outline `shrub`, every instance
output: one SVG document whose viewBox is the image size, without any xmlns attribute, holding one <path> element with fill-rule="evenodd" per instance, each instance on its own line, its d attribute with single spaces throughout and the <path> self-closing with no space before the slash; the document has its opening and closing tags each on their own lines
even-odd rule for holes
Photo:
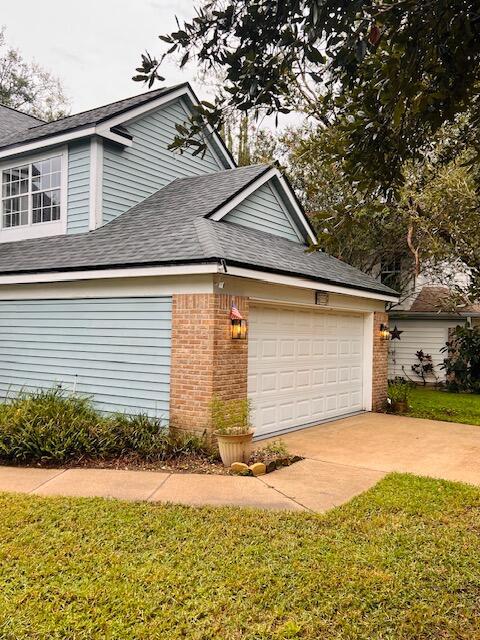
<svg viewBox="0 0 480 640">
<path fill-rule="evenodd" d="M 245 399 L 222 400 L 216 396 L 212 402 L 211 408 L 212 410 L 212 424 L 215 432 L 225 435 L 245 434 L 251 432 L 251 400 Z"/>
<path fill-rule="evenodd" d="M 287 458 L 289 457 L 289 452 L 285 443 L 281 440 L 277 440 L 255 450 L 251 455 L 251 462 L 261 462 L 266 463 L 272 460 Z"/>
<path fill-rule="evenodd" d="M 447 387 L 449 391 L 480 393 L 480 328 L 474 328 L 462 326 L 457 326 L 454 330 L 451 339 L 442 350 L 447 355 L 442 366 L 445 370 L 447 375 Z"/>
<path fill-rule="evenodd" d="M 394 382 L 390 382 L 388 386 L 388 398 L 393 402 L 408 402 L 410 395 L 412 386 L 408 382 L 398 379 Z"/>
<path fill-rule="evenodd" d="M 111 459 L 133 455 L 144 461 L 164 460 L 188 453 L 207 453 L 206 445 L 201 439 L 193 435 L 179 435 L 170 433 L 169 429 L 160 419 L 141 414 L 132 416 L 120 414 L 106 417 L 94 408 L 90 399 L 68 394 L 58 388 L 21 395 L 0 406 L 0 460 L 7 462 L 37 462 L 60 464 L 88 459 Z"/>
</svg>

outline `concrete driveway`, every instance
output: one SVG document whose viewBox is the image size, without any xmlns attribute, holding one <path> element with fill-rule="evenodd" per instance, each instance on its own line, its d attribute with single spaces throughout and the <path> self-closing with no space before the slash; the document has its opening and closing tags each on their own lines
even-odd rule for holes
<svg viewBox="0 0 480 640">
<path fill-rule="evenodd" d="M 268 485 L 311 510 L 322 511 L 342 503 L 373 485 L 387 473 L 392 471 L 405 472 L 480 485 L 480 426 L 475 426 L 381 414 L 367 413 L 281 436 L 291 452 L 304 456 L 306 460 L 266 476 L 265 481 Z"/>
<path fill-rule="evenodd" d="M 220 505 L 247 506 L 264 509 L 323 512 L 345 502 L 374 485 L 389 472 L 397 471 L 461 481 L 480 485 L 480 427 L 369 413 L 281 436 L 291 452 L 301 455 L 306 459 L 259 478 L 121 470 L 77 468 L 67 469 L 43 469 L 0 466 L 0 491 L 14 491 L 38 495 L 91 496 L 200 505 Z"/>
</svg>

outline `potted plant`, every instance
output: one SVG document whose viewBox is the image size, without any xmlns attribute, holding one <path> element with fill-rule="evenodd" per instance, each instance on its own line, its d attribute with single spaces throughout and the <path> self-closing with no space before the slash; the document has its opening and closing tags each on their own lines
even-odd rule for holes
<svg viewBox="0 0 480 640">
<path fill-rule="evenodd" d="M 388 384 L 388 396 L 392 409 L 396 413 L 406 413 L 409 409 L 408 401 L 410 396 L 410 391 L 411 387 L 409 383 L 404 380 L 396 380 Z"/>
<path fill-rule="evenodd" d="M 231 466 L 234 462 L 247 462 L 250 456 L 252 445 L 253 431 L 250 420 L 251 412 L 251 402 L 247 399 L 220 400 L 222 399 L 215 397 L 212 403 L 212 422 L 215 435 L 217 439 L 220 454 L 223 464 L 227 467 Z"/>
</svg>

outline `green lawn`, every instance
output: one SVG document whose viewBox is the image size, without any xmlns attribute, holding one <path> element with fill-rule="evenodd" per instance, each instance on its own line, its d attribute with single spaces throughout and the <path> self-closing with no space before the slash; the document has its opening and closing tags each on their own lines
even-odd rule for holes
<svg viewBox="0 0 480 640">
<path fill-rule="evenodd" d="M 299 513 L 279 513 L 227 508 L 194 508 L 90 499 L 43 498 L 0 494 L 0 639 L 12 639 L 173 639 L 264 640 L 287 638 L 370 640 L 455 639 L 473 640 L 480 637 L 479 597 L 480 593 L 480 490 L 466 485 L 393 474 L 362 496 L 324 516 Z"/>
<path fill-rule="evenodd" d="M 480 395 L 476 394 L 460 394 L 421 388 L 417 388 L 412 391 L 410 400 L 410 404 L 412 408 L 410 415 L 417 417 L 469 424 L 480 425 Z"/>
</svg>

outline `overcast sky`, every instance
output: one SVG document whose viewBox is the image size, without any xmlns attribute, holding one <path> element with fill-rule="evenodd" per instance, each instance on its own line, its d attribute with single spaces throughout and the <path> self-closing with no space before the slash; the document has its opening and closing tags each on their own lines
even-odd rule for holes
<svg viewBox="0 0 480 640">
<path fill-rule="evenodd" d="M 71 101 L 72 113 L 105 104 L 147 90 L 144 86 L 131 80 L 140 59 L 141 52 L 148 50 L 153 54 L 163 50 L 158 35 L 175 29 L 175 14 L 180 18 L 190 18 L 193 14 L 194 0 L 82 0 L 78 3 L 71 0 L 22 0 L 22 2 L 1 2 L 0 23 L 7 28 L 7 43 L 19 49 L 26 59 L 34 60 L 60 78 Z M 174 84 L 185 81 L 192 81 L 198 93 L 206 98 L 206 92 L 195 79 L 195 67 L 180 71 L 173 62 L 164 67 L 165 84 Z"/>
</svg>

